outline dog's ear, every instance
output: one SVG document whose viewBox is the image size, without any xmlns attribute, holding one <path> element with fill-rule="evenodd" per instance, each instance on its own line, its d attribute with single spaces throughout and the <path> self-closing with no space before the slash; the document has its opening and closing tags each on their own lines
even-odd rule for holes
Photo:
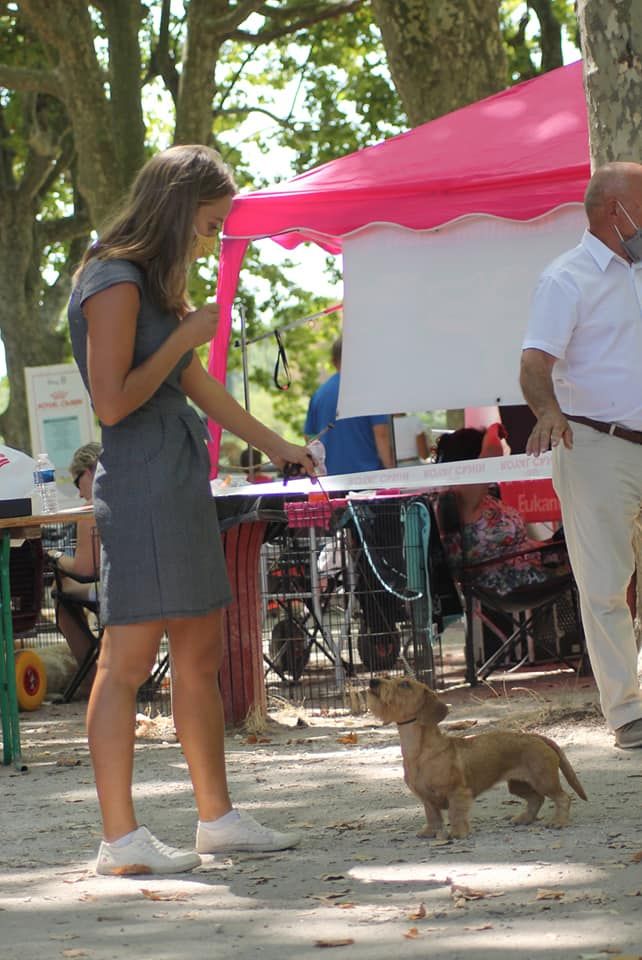
<svg viewBox="0 0 642 960">
<path fill-rule="evenodd" d="M 446 717 L 449 711 L 448 705 L 430 690 L 426 689 L 417 717 L 420 723 L 427 725 L 433 724 L 437 724 Z"/>
</svg>

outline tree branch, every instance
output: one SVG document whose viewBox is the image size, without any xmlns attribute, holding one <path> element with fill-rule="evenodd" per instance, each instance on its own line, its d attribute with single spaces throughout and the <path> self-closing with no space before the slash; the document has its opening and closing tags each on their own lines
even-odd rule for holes
<svg viewBox="0 0 642 960">
<path fill-rule="evenodd" d="M 19 182 L 18 187 L 19 193 L 25 197 L 30 199 L 35 198 L 41 190 L 43 185 L 48 178 L 55 163 L 54 156 L 37 154 L 34 150 L 30 150 L 27 155 L 23 174 Z"/>
<path fill-rule="evenodd" d="M 556 17 L 550 0 L 528 0 L 528 7 L 534 10 L 539 21 L 540 27 L 542 62 L 542 73 L 563 65 L 561 26 Z"/>
<path fill-rule="evenodd" d="M 219 31 L 223 33 L 228 33 L 234 30 L 248 17 L 255 12 L 259 12 L 264 5 L 264 0 L 239 0 L 235 8 L 225 15 L 221 16 L 216 19 L 216 26 Z"/>
<path fill-rule="evenodd" d="M 242 42 L 254 43 L 256 45 L 268 43 L 314 25 L 328 20 L 337 18 L 357 10 L 364 5 L 365 0 L 342 0 L 342 2 L 323 8 L 314 3 L 303 5 L 297 9 L 302 10 L 308 7 L 310 12 L 305 15 L 286 23 L 281 27 L 270 28 L 266 26 L 254 34 L 246 31 L 236 30 L 230 34 L 230 38 Z M 267 17 L 283 20 L 286 16 L 296 11 L 288 10 L 274 10 L 265 6 L 261 12 Z"/>
<path fill-rule="evenodd" d="M 55 219 L 36 221 L 35 228 L 39 243 L 44 247 L 53 243 L 67 241 L 88 234 L 91 229 L 91 224 L 86 213 L 79 214 L 77 213 L 71 216 Z"/>
<path fill-rule="evenodd" d="M 12 67 L 5 64 L 0 64 L 0 87 L 21 92 L 47 93 L 59 99 L 63 100 L 63 87 L 58 77 L 53 71 L 41 70 L 19 67 Z"/>
<path fill-rule="evenodd" d="M 292 123 L 289 116 L 285 118 L 280 117 L 265 108 L 257 106 L 243 107 L 240 106 L 216 111 L 217 116 L 248 116 L 253 113 L 259 113 L 267 116 L 281 126 L 289 129 L 293 129 L 297 126 Z"/>
<path fill-rule="evenodd" d="M 179 77 L 174 60 L 170 52 L 169 38 L 170 34 L 169 28 L 170 22 L 170 0 L 162 0 L 161 15 L 159 27 L 158 41 L 151 51 L 148 74 L 145 81 L 147 82 L 157 75 L 161 77 L 172 98 L 175 106 L 178 95 Z"/>
</svg>

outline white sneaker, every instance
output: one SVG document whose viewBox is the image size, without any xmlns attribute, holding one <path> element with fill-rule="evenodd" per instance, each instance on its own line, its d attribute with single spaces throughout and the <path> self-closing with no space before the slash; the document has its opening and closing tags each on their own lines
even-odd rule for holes
<svg viewBox="0 0 642 960">
<path fill-rule="evenodd" d="M 198 853 L 207 854 L 234 852 L 264 852 L 284 850 L 295 846 L 301 838 L 298 834 L 280 832 L 262 825 L 246 812 L 239 811 L 239 817 L 219 826 L 206 826 L 199 822 L 197 829 L 196 846 Z"/>
<path fill-rule="evenodd" d="M 103 841 L 100 846 L 96 866 L 96 874 L 110 876 L 148 874 L 171 874 L 190 871 L 201 864 L 201 858 L 194 852 L 183 852 L 162 843 L 145 827 L 141 825 L 130 843 L 120 846 Z"/>
</svg>

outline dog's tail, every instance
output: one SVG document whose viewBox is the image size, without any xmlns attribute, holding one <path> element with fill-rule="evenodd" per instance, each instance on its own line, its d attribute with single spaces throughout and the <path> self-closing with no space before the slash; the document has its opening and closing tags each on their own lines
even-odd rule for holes
<svg viewBox="0 0 642 960">
<path fill-rule="evenodd" d="M 586 801 L 588 799 L 582 786 L 570 762 L 563 751 L 555 741 L 545 736 L 538 734 L 540 738 L 556 752 L 559 758 L 560 769 L 564 775 L 568 783 L 580 798 Z"/>
</svg>

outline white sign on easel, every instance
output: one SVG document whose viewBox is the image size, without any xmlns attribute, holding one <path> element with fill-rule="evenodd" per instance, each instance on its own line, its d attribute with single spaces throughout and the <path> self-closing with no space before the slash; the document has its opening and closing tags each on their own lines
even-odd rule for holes
<svg viewBox="0 0 642 960">
<path fill-rule="evenodd" d="M 96 439 L 97 430 L 88 395 L 77 367 L 73 363 L 24 368 L 33 458 L 45 451 L 56 468 L 56 475 L 60 506 L 78 505 L 79 499 L 68 470 L 69 464 L 76 449 L 82 445 Z"/>
</svg>

